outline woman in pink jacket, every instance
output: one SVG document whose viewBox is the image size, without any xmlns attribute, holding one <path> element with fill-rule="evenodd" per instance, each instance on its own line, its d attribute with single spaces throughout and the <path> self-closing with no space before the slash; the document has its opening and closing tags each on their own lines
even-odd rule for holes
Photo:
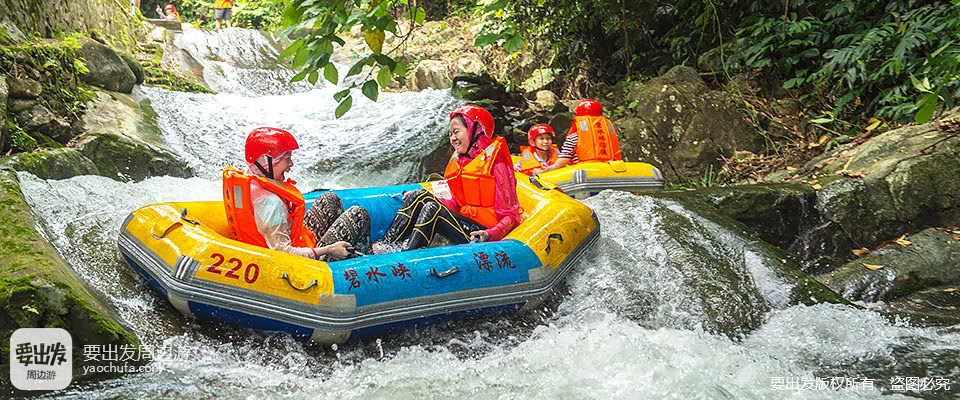
<svg viewBox="0 0 960 400">
<path fill-rule="evenodd" d="M 505 141 L 502 137 L 493 138 L 494 124 L 492 115 L 483 108 L 469 104 L 457 108 L 450 114 L 449 139 L 455 151 L 445 171 L 450 196 L 438 197 L 422 188 L 405 194 L 404 203 L 381 240 L 372 246 L 375 253 L 410 250 L 430 246 L 438 234 L 451 244 L 501 240 L 520 223 L 519 206 L 516 191 L 516 180 Z"/>
</svg>

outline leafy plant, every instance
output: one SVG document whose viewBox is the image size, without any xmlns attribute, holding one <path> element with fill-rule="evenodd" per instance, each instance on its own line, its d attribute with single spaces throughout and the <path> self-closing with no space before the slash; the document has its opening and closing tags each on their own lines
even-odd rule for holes
<svg viewBox="0 0 960 400">
<path fill-rule="evenodd" d="M 334 84 L 339 84 L 341 80 L 337 69 L 330 59 L 335 45 L 344 45 L 345 41 L 340 36 L 356 25 L 360 26 L 370 53 L 361 57 L 349 70 L 344 79 L 362 73 L 364 67 L 372 67 L 362 83 L 353 82 L 349 87 L 334 94 L 334 99 L 339 102 L 334 115 L 340 119 L 352 106 L 352 90 L 360 86 L 363 95 L 376 102 L 380 88 L 386 88 L 394 76 L 405 76 L 407 63 L 395 60 L 389 56 L 396 48 L 385 52 L 384 45 L 387 33 L 398 35 L 397 15 L 405 15 L 413 24 L 422 25 L 426 14 L 422 7 L 408 6 L 407 0 L 288 0 L 283 15 L 284 33 L 303 35 L 282 52 L 280 58 L 292 57 L 292 67 L 299 71 L 291 80 L 296 81 L 306 79 L 314 85 L 322 73 L 324 78 Z"/>
</svg>

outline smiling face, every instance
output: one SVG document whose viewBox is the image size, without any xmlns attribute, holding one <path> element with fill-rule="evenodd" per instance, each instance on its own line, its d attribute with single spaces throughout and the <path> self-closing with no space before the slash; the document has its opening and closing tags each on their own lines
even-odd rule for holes
<svg viewBox="0 0 960 400">
<path fill-rule="evenodd" d="M 282 182 L 286 180 L 285 173 L 290 171 L 291 168 L 294 164 L 292 160 L 292 156 L 291 152 L 287 152 L 280 156 L 279 161 L 275 160 L 275 164 L 273 167 L 274 176 L 274 180 L 280 181 Z"/>
<path fill-rule="evenodd" d="M 467 154 L 469 149 L 470 141 L 469 133 L 465 125 L 460 118 L 451 118 L 449 126 L 449 140 L 455 151 L 460 154 Z"/>
<path fill-rule="evenodd" d="M 548 134 L 541 134 L 532 139 L 530 144 L 534 147 L 539 150 L 544 150 L 544 149 L 548 150 L 553 143 L 553 139 L 552 135 Z"/>
</svg>

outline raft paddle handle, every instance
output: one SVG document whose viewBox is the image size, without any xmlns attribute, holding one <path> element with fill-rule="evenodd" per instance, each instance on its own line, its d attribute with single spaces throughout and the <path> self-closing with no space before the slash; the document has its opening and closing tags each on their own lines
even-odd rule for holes
<svg viewBox="0 0 960 400">
<path fill-rule="evenodd" d="M 550 189 L 544 186 L 538 179 L 539 178 L 537 174 L 534 174 L 529 176 L 529 181 L 540 190 L 550 190 Z"/>
<path fill-rule="evenodd" d="M 295 286 L 293 284 L 290 280 L 289 275 L 285 272 L 282 273 L 282 278 L 287 281 L 288 284 L 294 289 L 300 291 L 307 291 L 318 283 L 316 279 L 312 281 L 309 285 L 304 288 L 298 288 Z"/>
<path fill-rule="evenodd" d="M 439 278 L 443 278 L 451 275 L 458 272 L 459 271 L 458 267 L 452 267 L 446 271 L 439 273 L 436 272 L 435 268 L 431 268 L 430 270 L 430 274 L 431 276 L 435 276 Z"/>
<path fill-rule="evenodd" d="M 181 208 L 180 212 L 181 216 L 181 219 L 194 225 L 199 225 L 199 222 L 189 219 L 186 217 L 187 213 L 187 209 L 185 208 Z"/>
<path fill-rule="evenodd" d="M 548 235 L 547 242 L 547 248 L 546 246 L 545 251 L 548 255 L 551 251 L 550 239 L 557 239 L 558 241 L 562 243 L 563 242 L 563 238 L 561 234 L 557 233 L 553 233 L 553 234 Z"/>
</svg>

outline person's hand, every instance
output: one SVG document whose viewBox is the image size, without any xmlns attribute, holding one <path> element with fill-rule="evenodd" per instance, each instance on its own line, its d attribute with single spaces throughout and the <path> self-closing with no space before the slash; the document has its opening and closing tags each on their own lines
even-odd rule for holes
<svg viewBox="0 0 960 400">
<path fill-rule="evenodd" d="M 488 240 L 489 238 L 489 234 L 484 230 L 478 230 L 480 231 L 476 231 L 470 232 L 470 241 L 473 242 L 484 242 Z"/>
<path fill-rule="evenodd" d="M 161 15 L 164 15 L 160 6 L 158 4 L 156 7 L 156 12 Z"/>
<path fill-rule="evenodd" d="M 327 246 L 322 247 L 322 252 L 335 260 L 340 260 L 348 256 L 349 252 L 346 247 L 351 247 L 351 244 L 345 241 L 339 241 Z"/>
<path fill-rule="evenodd" d="M 544 168 L 537 168 L 532 171 L 532 174 L 534 174 L 534 175 L 542 173 L 544 170 Z"/>
</svg>

